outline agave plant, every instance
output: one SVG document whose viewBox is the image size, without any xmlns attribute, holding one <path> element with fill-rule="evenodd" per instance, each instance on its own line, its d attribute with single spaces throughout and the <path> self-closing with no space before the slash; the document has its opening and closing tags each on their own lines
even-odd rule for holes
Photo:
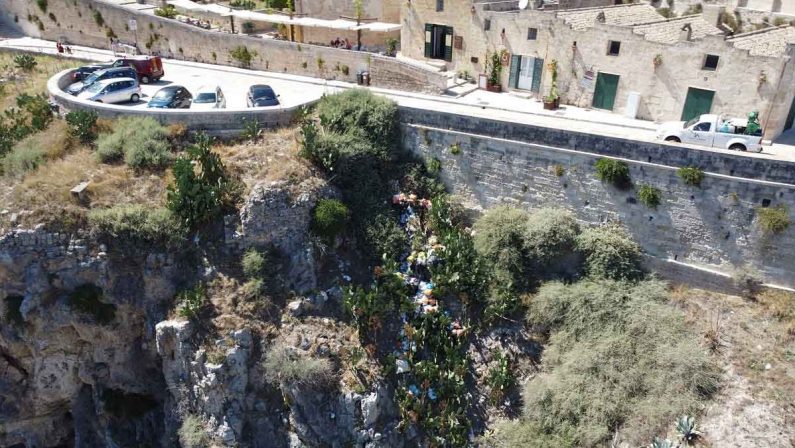
<svg viewBox="0 0 795 448">
<path fill-rule="evenodd" d="M 648 448 L 675 448 L 675 445 L 670 440 L 666 439 L 661 439 L 658 437 L 654 437 L 654 438 Z"/>
<path fill-rule="evenodd" d="M 696 441 L 700 437 L 701 433 L 696 429 L 695 421 L 692 416 L 684 415 L 676 421 L 676 431 L 681 436 L 681 440 L 689 444 Z"/>
</svg>

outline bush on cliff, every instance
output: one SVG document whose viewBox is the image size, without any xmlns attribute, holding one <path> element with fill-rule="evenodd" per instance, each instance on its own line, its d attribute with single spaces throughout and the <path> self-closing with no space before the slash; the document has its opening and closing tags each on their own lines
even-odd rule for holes
<svg viewBox="0 0 795 448">
<path fill-rule="evenodd" d="M 225 207 L 230 206 L 238 199 L 240 192 L 240 185 L 230 178 L 219 155 L 211 150 L 211 141 L 209 137 L 201 135 L 197 137 L 197 143 L 188 148 L 185 155 L 178 158 L 173 165 L 174 182 L 168 187 L 167 198 L 167 206 L 178 218 L 181 224 L 189 229 L 193 229 L 216 218 Z"/>
<path fill-rule="evenodd" d="M 640 265 L 642 252 L 640 247 L 623 228 L 613 225 L 608 226 L 586 229 L 575 239 L 578 250 L 585 255 L 585 267 L 586 273 L 594 277 L 618 280 L 632 280 L 640 278 L 643 274 Z"/>
<path fill-rule="evenodd" d="M 696 412 L 704 401 L 716 392 L 720 373 L 700 346 L 698 337 L 688 329 L 682 312 L 668 304 L 666 284 L 655 281 L 633 283 L 599 280 L 587 280 L 571 285 L 555 282 L 544 285 L 529 303 L 528 322 L 550 336 L 543 357 L 543 371 L 527 383 L 524 393 L 524 414 L 520 420 L 498 427 L 493 445 L 504 447 L 522 446 L 537 447 L 593 447 L 607 445 L 618 429 L 630 447 L 643 445 L 679 416 Z"/>
<path fill-rule="evenodd" d="M 168 129 L 150 117 L 133 117 L 120 119 L 116 122 L 112 133 L 101 135 L 97 141 L 97 156 L 102 163 L 113 163 L 123 159 L 125 163 L 134 169 L 162 169 L 170 163 L 172 156 L 168 140 Z"/>
<path fill-rule="evenodd" d="M 334 199 L 320 199 L 313 212 L 312 218 L 311 228 L 314 233 L 324 239 L 327 244 L 332 244 L 339 234 L 345 229 L 349 216 L 349 210 L 341 201 Z"/>
<path fill-rule="evenodd" d="M 263 364 L 264 376 L 268 382 L 278 385 L 295 385 L 318 388 L 328 387 L 332 385 L 336 379 L 332 364 L 328 359 L 304 354 L 297 349 L 287 346 L 282 343 L 276 343 L 268 350 Z"/>
<path fill-rule="evenodd" d="M 399 138 L 399 132 L 397 114 L 397 106 L 395 102 L 383 97 L 376 96 L 366 90 L 360 89 L 353 89 L 342 93 L 325 97 L 319 104 L 317 109 L 321 125 L 329 132 L 340 134 L 357 134 L 383 151 L 384 156 L 388 156 L 397 146 Z"/>
<path fill-rule="evenodd" d="M 184 230 L 170 210 L 163 208 L 153 208 L 141 205 L 120 205 L 105 209 L 90 210 L 87 217 L 90 226 L 99 234 L 100 238 L 125 241 L 135 244 L 145 243 L 154 244 L 163 244 L 175 246 L 184 241 Z"/>
</svg>

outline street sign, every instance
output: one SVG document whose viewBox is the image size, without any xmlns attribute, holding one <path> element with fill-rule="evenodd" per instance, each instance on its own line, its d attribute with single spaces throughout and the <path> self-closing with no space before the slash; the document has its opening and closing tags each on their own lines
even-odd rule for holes
<svg viewBox="0 0 795 448">
<path fill-rule="evenodd" d="M 129 30 L 134 31 L 138 30 L 137 29 L 137 20 L 133 19 L 130 19 L 128 22 L 128 26 Z"/>
</svg>

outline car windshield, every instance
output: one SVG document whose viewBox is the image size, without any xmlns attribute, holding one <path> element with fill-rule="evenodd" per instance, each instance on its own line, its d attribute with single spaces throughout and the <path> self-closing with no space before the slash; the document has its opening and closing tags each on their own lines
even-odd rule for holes
<svg viewBox="0 0 795 448">
<path fill-rule="evenodd" d="M 196 103 L 215 103 L 216 101 L 216 94 L 211 92 L 204 92 L 206 93 L 201 93 L 197 95 L 197 96 L 193 102 Z"/>
<path fill-rule="evenodd" d="M 93 73 L 89 76 L 83 81 L 84 86 L 87 86 L 96 82 L 99 77 L 99 74 L 95 72 L 96 73 Z"/>
<path fill-rule="evenodd" d="M 103 84 L 99 83 L 95 83 L 85 90 L 88 92 L 93 93 L 97 93 L 102 90 L 103 86 Z"/>
<path fill-rule="evenodd" d="M 271 89 L 263 88 L 259 88 L 261 89 L 257 89 L 253 90 L 253 97 L 256 99 L 272 99 L 275 97 L 274 93 Z"/>
<path fill-rule="evenodd" d="M 173 95 L 173 91 L 161 90 L 156 93 L 153 97 L 153 99 L 161 100 L 168 99 Z"/>
<path fill-rule="evenodd" d="M 688 121 L 684 124 L 683 128 L 688 128 L 695 124 L 699 122 L 700 117 L 695 117 Z"/>
</svg>

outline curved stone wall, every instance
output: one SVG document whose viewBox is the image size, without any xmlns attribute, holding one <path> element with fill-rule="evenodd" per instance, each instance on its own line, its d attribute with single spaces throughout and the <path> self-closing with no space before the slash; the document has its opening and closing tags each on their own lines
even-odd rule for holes
<svg viewBox="0 0 795 448">
<path fill-rule="evenodd" d="M 150 116 L 162 124 L 167 125 L 179 123 L 186 125 L 188 129 L 196 131 L 204 131 L 214 134 L 232 134 L 239 133 L 243 128 L 245 123 L 255 119 L 263 128 L 271 128 L 289 124 L 295 115 L 302 107 L 312 105 L 313 101 L 290 107 L 283 107 L 271 109 L 229 110 L 200 111 L 187 109 L 150 109 L 99 103 L 81 99 L 67 93 L 63 90 L 72 82 L 72 69 L 68 69 L 57 74 L 50 79 L 47 86 L 51 98 L 60 108 L 62 112 L 77 110 L 95 110 L 100 118 L 113 119 L 125 116 Z"/>
</svg>

